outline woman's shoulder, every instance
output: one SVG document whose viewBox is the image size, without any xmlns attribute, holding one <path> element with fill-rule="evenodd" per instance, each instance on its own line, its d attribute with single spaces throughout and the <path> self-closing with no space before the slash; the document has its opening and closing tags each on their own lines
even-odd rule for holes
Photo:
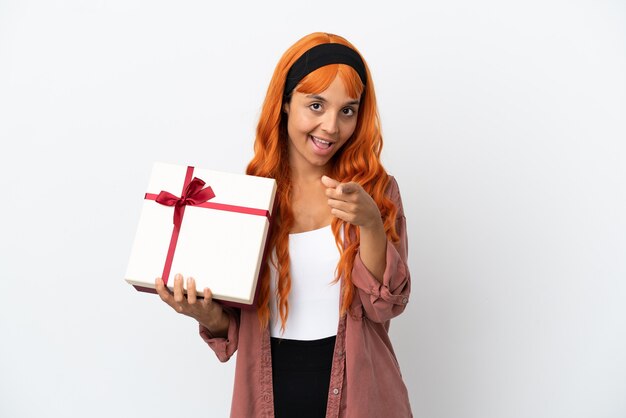
<svg viewBox="0 0 626 418">
<path fill-rule="evenodd" d="M 397 192 L 399 188 L 397 181 L 394 175 L 387 173 L 388 181 L 386 190 L 387 194 L 389 194 Z"/>
<path fill-rule="evenodd" d="M 398 183 L 396 179 L 393 175 L 388 173 L 388 183 L 386 189 L 386 194 L 389 199 L 397 206 L 398 210 L 398 216 L 404 215 L 400 191 Z"/>
</svg>

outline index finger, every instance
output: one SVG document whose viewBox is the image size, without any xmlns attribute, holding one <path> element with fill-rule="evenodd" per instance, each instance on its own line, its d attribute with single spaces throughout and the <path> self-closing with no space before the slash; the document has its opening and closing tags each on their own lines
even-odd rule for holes
<svg viewBox="0 0 626 418">
<path fill-rule="evenodd" d="M 338 190 L 343 194 L 350 194 L 355 192 L 358 191 L 359 186 L 358 184 L 353 182 L 349 182 L 349 183 L 342 184 L 337 187 Z"/>
<path fill-rule="evenodd" d="M 169 304 L 170 304 L 172 296 L 170 292 L 166 287 L 163 281 L 160 277 L 155 280 L 155 286 L 157 293 L 161 298 L 164 301 Z"/>
</svg>

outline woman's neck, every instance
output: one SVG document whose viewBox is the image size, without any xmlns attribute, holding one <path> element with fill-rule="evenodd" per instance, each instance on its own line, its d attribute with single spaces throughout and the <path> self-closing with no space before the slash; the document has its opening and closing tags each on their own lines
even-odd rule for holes
<svg viewBox="0 0 626 418">
<path fill-rule="evenodd" d="M 321 177 L 324 175 L 328 175 L 329 170 L 327 166 L 320 167 L 314 166 L 309 166 L 305 168 L 301 167 L 291 166 L 291 178 L 292 184 L 297 185 L 305 186 L 321 183 Z"/>
</svg>

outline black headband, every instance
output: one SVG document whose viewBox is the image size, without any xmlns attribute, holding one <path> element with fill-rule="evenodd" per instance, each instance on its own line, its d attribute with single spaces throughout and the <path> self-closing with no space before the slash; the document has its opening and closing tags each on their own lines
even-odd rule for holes
<svg viewBox="0 0 626 418">
<path fill-rule="evenodd" d="M 310 73 L 321 67 L 332 64 L 345 64 L 350 66 L 356 70 L 363 84 L 366 84 L 367 77 L 364 62 L 358 53 L 354 50 L 342 44 L 334 43 L 325 43 L 313 47 L 300 56 L 292 66 L 287 75 L 285 83 L 284 95 L 288 96 L 301 80 Z"/>
</svg>

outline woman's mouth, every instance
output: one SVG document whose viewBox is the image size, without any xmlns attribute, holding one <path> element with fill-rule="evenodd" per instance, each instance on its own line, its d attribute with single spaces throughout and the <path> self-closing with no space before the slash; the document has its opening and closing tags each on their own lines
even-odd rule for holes
<svg viewBox="0 0 626 418">
<path fill-rule="evenodd" d="M 323 150 L 330 148 L 333 144 L 332 142 L 326 141 L 316 137 L 310 135 L 310 137 L 314 145 L 319 148 Z"/>
</svg>

